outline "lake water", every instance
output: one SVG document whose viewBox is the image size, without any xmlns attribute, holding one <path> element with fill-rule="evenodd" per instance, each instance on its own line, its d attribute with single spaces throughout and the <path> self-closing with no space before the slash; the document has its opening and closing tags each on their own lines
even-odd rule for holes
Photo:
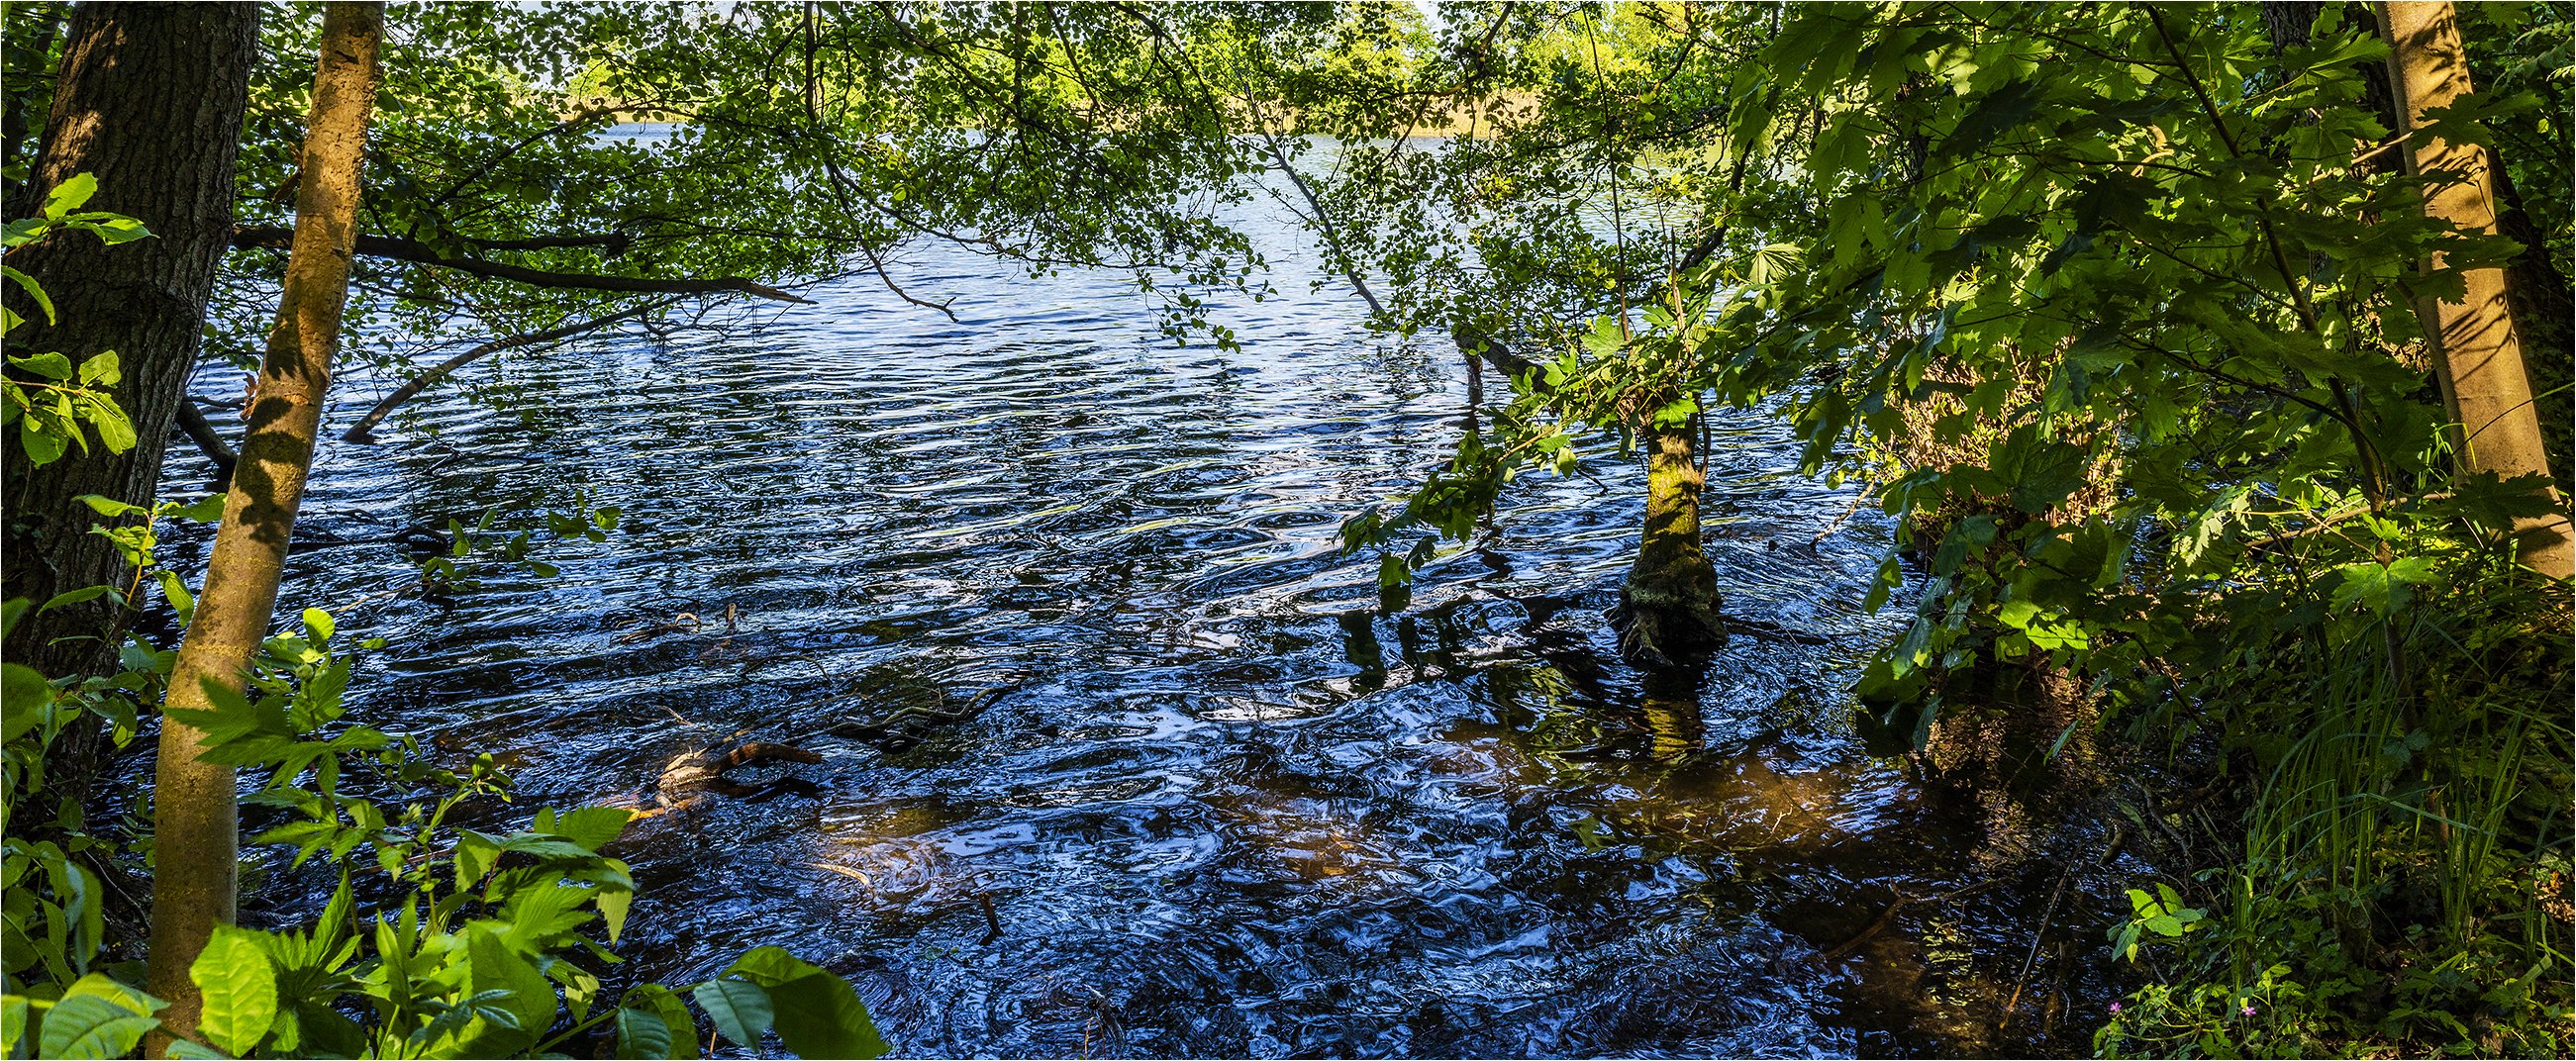
<svg viewBox="0 0 2576 1061">
<path fill-rule="evenodd" d="M 2033 1028 L 1991 1030 L 2055 873 L 1879 917 L 1897 899 L 1981 882 L 1978 809 L 1861 748 L 1845 687 L 1899 618 L 1858 607 L 1888 530 L 1872 507 L 1796 473 L 1796 444 L 1759 412 L 1718 415 L 1709 459 L 1708 544 L 1731 613 L 1769 626 L 1737 634 L 1697 690 L 1652 689 L 1615 659 L 1602 619 L 1638 534 L 1643 474 L 1599 449 L 1588 477 L 1520 479 L 1488 532 L 1430 565 L 1404 611 L 1379 611 L 1372 558 L 1338 553 L 1337 525 L 1445 457 L 1462 417 L 1463 366 L 1441 336 L 1405 343 L 1366 332 L 1357 300 L 1314 279 L 1294 231 L 1263 231 L 1283 297 L 1219 307 L 1243 349 L 1175 348 L 1124 275 L 1025 276 L 955 249 L 914 253 L 900 276 L 923 297 L 956 299 L 959 324 L 854 280 L 727 342 L 629 332 L 467 370 L 485 401 L 437 390 L 388 420 L 375 445 L 325 443 L 304 524 L 346 534 L 500 508 L 505 525 L 587 493 L 625 512 L 609 541 L 547 546 L 559 579 L 500 577 L 452 601 L 379 597 L 341 621 L 393 643 L 360 673 L 356 716 L 519 763 L 519 807 L 645 798 L 672 757 L 737 736 L 801 744 L 825 756 L 768 799 L 707 798 L 656 823 L 630 855 L 645 887 L 623 947 L 632 974 L 690 981 L 771 942 L 853 977 L 897 1050 L 910 1056 L 1931 1055 L 2081 1049 Z M 343 546 L 297 554 L 283 600 L 341 608 L 413 577 L 392 546 Z M 998 692 L 983 712 L 908 741 L 829 736 L 834 724 Z M 392 384 L 354 370 L 338 384 L 332 436 Z M 203 483 L 204 465 L 174 450 L 173 488 Z"/>
</svg>

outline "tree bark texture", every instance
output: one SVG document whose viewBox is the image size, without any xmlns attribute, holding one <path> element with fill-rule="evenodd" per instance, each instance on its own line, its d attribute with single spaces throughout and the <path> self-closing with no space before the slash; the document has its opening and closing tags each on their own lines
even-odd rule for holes
<svg viewBox="0 0 2576 1061">
<path fill-rule="evenodd" d="M 45 190 L 83 172 L 96 176 L 100 189 L 85 207 L 139 218 L 157 237 L 106 248 L 87 232 L 64 231 L 10 254 L 10 263 L 41 281 L 56 306 L 59 323 L 47 327 L 42 312 L 20 306 L 28 320 L 12 337 L 12 353 L 64 352 L 76 362 L 106 349 L 118 352 L 123 376 L 113 393 L 134 424 L 139 443 L 122 456 L 97 449 L 34 469 L 8 431 L 0 474 L 6 512 L 7 565 L 0 596 L 44 601 L 61 592 L 99 584 L 127 585 L 125 562 L 113 544 L 89 529 L 102 518 L 75 498 L 92 493 L 139 505 L 151 504 L 176 413 L 197 353 L 204 311 L 231 237 L 236 159 L 261 8 L 254 4 L 137 3 L 78 5 L 67 32 L 54 99 L 31 187 Z M 114 598 L 105 598 L 26 617 L 7 646 L 7 656 L 55 677 L 111 667 L 127 611 Z"/>
<path fill-rule="evenodd" d="M 1701 543 L 1699 494 L 1705 481 L 1693 458 L 1693 429 L 1688 426 L 1670 430 L 1648 429 L 1648 498 L 1638 554 L 1623 584 L 1619 603 L 1610 614 L 1623 658 L 1644 669 L 1692 669 L 1702 666 L 1726 638 L 1719 616 L 1720 600 L 1713 569 Z"/>
<path fill-rule="evenodd" d="M 366 132 L 378 83 L 378 54 L 383 34 L 383 4 L 333 3 L 326 8 L 310 121 L 302 149 L 295 238 L 287 263 L 278 322 L 270 335 L 204 587 L 173 667 L 166 704 L 171 709 L 210 709 L 209 682 L 238 688 L 272 621 L 282 566 L 314 452 L 347 295 Z M 160 739 L 155 792 L 156 867 L 148 966 L 148 991 L 172 1004 L 161 1016 L 170 1032 L 194 1038 L 203 1002 L 187 972 L 216 925 L 234 918 L 238 829 L 234 768 L 202 760 L 204 732 L 165 718 Z"/>
<path fill-rule="evenodd" d="M 2502 268 L 2464 270 L 2465 296 L 2457 302 L 2422 298 L 2417 312 L 2424 325 L 2452 420 L 2459 425 L 2457 439 L 2463 466 L 2511 478 L 2534 474 L 2549 477 L 2547 453 Z M 2454 8 L 2449 2 L 2381 2 L 2377 8 L 2392 49 L 2390 65 L 2402 127 L 2411 132 L 2428 109 L 2447 107 L 2473 90 Z M 2477 145 L 2436 140 L 2408 143 L 2409 164 L 2416 173 L 2459 178 L 2427 191 L 2425 212 L 2471 232 L 2492 234 L 2498 231 L 2489 153 Z M 2576 533 L 2561 498 L 2551 489 L 2553 513 L 2516 521 L 2523 564 L 2552 578 L 2566 580 L 2576 571 Z M 2439 255 L 2429 267 L 2442 268 Z"/>
</svg>

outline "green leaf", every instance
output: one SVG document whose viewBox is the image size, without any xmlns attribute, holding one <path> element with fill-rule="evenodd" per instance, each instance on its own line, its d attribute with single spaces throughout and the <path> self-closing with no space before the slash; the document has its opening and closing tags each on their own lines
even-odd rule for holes
<svg viewBox="0 0 2576 1061">
<path fill-rule="evenodd" d="M 0 1056 L 15 1057 L 21 1055 L 20 1042 L 24 1037 L 30 1021 L 32 1008 L 29 1000 L 22 996 L 10 995 L 0 999 Z"/>
<path fill-rule="evenodd" d="M 54 700 L 54 691 L 50 683 L 35 669 L 16 663 L 0 664 L 0 721 L 0 737 L 11 743 L 42 724 Z M 12 749 L 12 762 L 18 753 Z"/>
<path fill-rule="evenodd" d="M 2027 426 L 2017 429 L 1995 452 L 1992 473 L 2008 486 L 2013 506 L 2023 512 L 2039 516 L 2085 486 L 2087 455 L 2083 449 L 2061 442 L 2040 438 L 2035 428 Z"/>
<path fill-rule="evenodd" d="M 98 597 L 112 591 L 111 586 L 97 585 L 69 591 L 56 595 L 36 610 L 38 614 L 59 607 L 84 602 Z"/>
<path fill-rule="evenodd" d="M 615 1057 L 623 1059 L 666 1059 L 672 1057 L 673 1036 L 670 1028 L 660 1015 L 620 1007 L 615 1018 L 617 1041 Z"/>
<path fill-rule="evenodd" d="M 194 595 L 187 588 L 183 580 L 174 572 L 165 569 L 160 572 L 159 582 L 166 598 L 177 613 L 183 624 L 193 619 Z"/>
<path fill-rule="evenodd" d="M 327 642 L 335 630 L 335 622 L 328 613 L 318 608 L 305 608 L 301 615 L 302 621 L 312 635 L 312 643 L 318 645 Z"/>
<path fill-rule="evenodd" d="M 121 369 L 118 355 L 111 350 L 101 352 L 84 361 L 78 369 L 78 380 L 85 385 L 114 385 L 121 381 Z"/>
<path fill-rule="evenodd" d="M 113 517 L 148 512 L 146 508 L 99 495 L 87 494 L 77 498 L 102 516 Z"/>
<path fill-rule="evenodd" d="M 559 1003 L 553 985 L 525 958 L 511 948 L 497 931 L 478 931 L 470 943 L 473 988 L 477 992 L 507 992 L 507 998 L 499 1005 L 516 1019 L 517 1029 L 498 1030 L 484 1036 L 478 1046 L 497 1046 L 495 1039 L 512 1044 L 511 1053 L 523 1048 L 555 1020 Z"/>
<path fill-rule="evenodd" d="M 97 189 L 97 181 L 93 174 L 81 173 L 63 181 L 50 190 L 42 207 L 43 215 L 49 220 L 58 221 L 93 197 Z"/>
<path fill-rule="evenodd" d="M 168 1004 L 98 973 L 92 973 L 75 982 L 45 1014 L 38 1037 L 37 1057 L 81 1059 L 120 1057 L 132 1051 L 143 1035 L 160 1024 L 154 1014 Z"/>
<path fill-rule="evenodd" d="M 112 246 L 152 237 L 153 233 L 138 219 L 109 213 L 90 213 L 68 219 L 69 223 L 95 234 L 104 244 Z"/>
<path fill-rule="evenodd" d="M 617 838 L 632 818 L 633 812 L 623 808 L 613 807 L 585 807 L 559 813 L 550 810 L 541 814 L 535 828 L 564 838 L 594 851 Z"/>
<path fill-rule="evenodd" d="M 2385 566 L 2370 561 L 2337 567 L 2334 573 L 2341 577 L 2332 590 L 2330 608 L 2338 612 L 2351 610 L 2357 605 L 2377 615 L 2386 616 L 2404 607 L 2411 599 L 2413 586 L 2430 581 L 2433 575 L 2431 559 L 2423 557 L 2406 557 Z"/>
<path fill-rule="evenodd" d="M 100 1059 L 123 1056 L 132 1050 L 144 1035 L 160 1024 L 156 1017 L 136 1015 L 120 1006 L 96 995 L 62 999 L 47 1011 L 39 1037 L 38 1052 L 39 1057 L 62 1059 Z"/>
<path fill-rule="evenodd" d="M 760 947 L 744 954 L 728 971 L 728 975 L 739 975 L 767 987 L 773 1008 L 776 1029 L 787 1048 L 802 1058 L 877 1058 L 889 1051 L 856 991 L 843 978 L 801 960 L 779 947 Z"/>
<path fill-rule="evenodd" d="M 621 1007 L 661 1018 L 669 1040 L 669 1058 L 694 1058 L 698 1056 L 698 1025 L 686 1002 L 672 989 L 658 983 L 647 983 L 628 990 L 620 1003 Z"/>
<path fill-rule="evenodd" d="M 274 967 L 253 933 L 232 926 L 216 925 L 209 942 L 190 967 L 189 976 L 198 987 L 204 1002 L 198 1029 L 209 1042 L 235 1056 L 247 1056 L 267 1034 L 277 1014 L 278 996 Z"/>
<path fill-rule="evenodd" d="M 71 380 L 77 372 L 68 357 L 58 351 L 25 357 L 13 356 L 8 357 L 9 363 L 32 374 L 57 381 Z"/>
<path fill-rule="evenodd" d="M 44 313 L 48 324 L 58 323 L 58 317 L 53 304 L 39 282 L 27 274 L 8 266 L 0 265 L 0 274 L 15 282 Z"/>
<path fill-rule="evenodd" d="M 84 395 L 85 418 L 97 431 L 101 441 L 112 453 L 124 453 L 134 448 L 138 441 L 138 436 L 129 419 L 121 408 L 103 394 Z"/>
<path fill-rule="evenodd" d="M 773 1025 L 774 1014 L 769 993 L 756 984 L 736 979 L 717 979 L 699 985 L 692 990 L 692 995 L 717 1028 L 727 1039 L 747 1048 L 757 1049 L 762 1035 Z"/>
</svg>

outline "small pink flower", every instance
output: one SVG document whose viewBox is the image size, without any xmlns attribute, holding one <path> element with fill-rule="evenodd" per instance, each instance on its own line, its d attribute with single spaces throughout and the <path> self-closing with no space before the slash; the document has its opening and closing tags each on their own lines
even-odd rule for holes
<svg viewBox="0 0 2576 1061">
<path fill-rule="evenodd" d="M 2240 1011 L 2243 1016 L 2250 1017 L 2256 1015 L 2256 1009 L 2250 1002 L 2243 1005 Z"/>
<path fill-rule="evenodd" d="M 2115 1001 L 2109 1005 L 2109 1013 L 2115 1016 L 2121 1013 L 2123 1008 L 2121 1003 Z"/>
</svg>

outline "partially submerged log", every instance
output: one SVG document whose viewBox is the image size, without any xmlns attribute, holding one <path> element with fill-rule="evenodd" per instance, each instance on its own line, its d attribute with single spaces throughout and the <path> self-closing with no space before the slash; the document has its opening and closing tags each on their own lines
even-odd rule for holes
<svg viewBox="0 0 2576 1061">
<path fill-rule="evenodd" d="M 821 754 L 791 745 L 767 742 L 749 742 L 723 752 L 711 747 L 682 754 L 667 763 L 657 781 L 656 792 L 663 811 L 681 805 L 698 793 L 711 793 L 739 798 L 753 795 L 775 785 L 776 781 L 750 783 L 726 778 L 727 772 L 749 765 L 788 762 L 812 765 L 823 762 Z"/>
</svg>

